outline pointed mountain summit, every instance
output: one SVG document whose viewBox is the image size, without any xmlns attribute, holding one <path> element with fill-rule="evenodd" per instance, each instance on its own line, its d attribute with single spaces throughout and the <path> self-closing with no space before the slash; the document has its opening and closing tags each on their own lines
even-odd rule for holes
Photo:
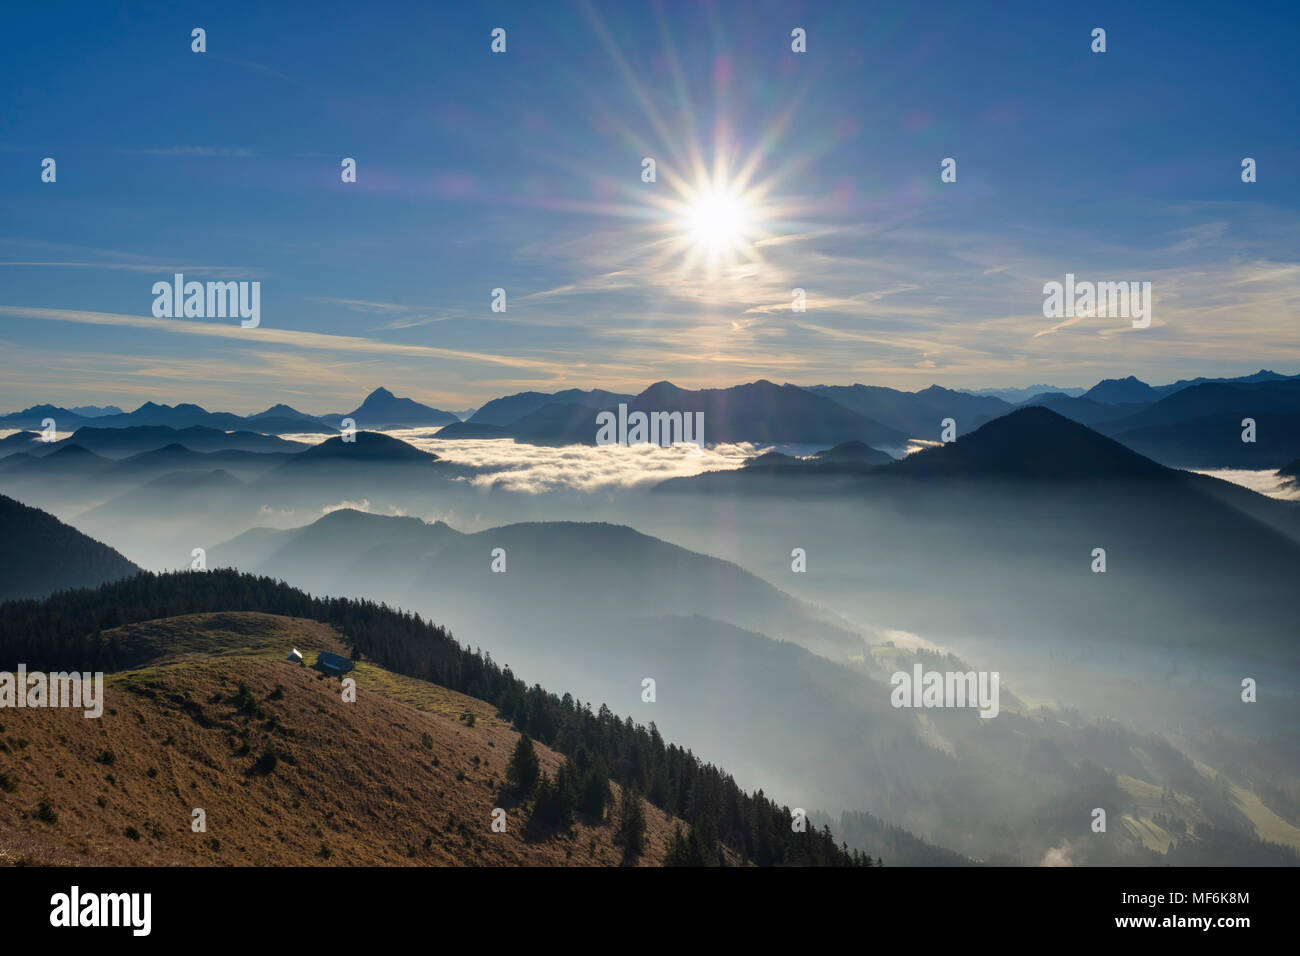
<svg viewBox="0 0 1300 956">
<path fill-rule="evenodd" d="M 358 431 L 353 442 L 345 442 L 343 436 L 333 437 L 296 454 L 286 462 L 284 467 L 296 467 L 322 461 L 378 461 L 394 463 L 407 462 L 429 462 L 438 460 L 438 456 L 421 450 L 405 442 L 378 432 Z"/>
<path fill-rule="evenodd" d="M 672 403 L 679 402 L 690 393 L 668 381 L 664 380 L 652 384 L 635 397 L 638 406 L 643 407 L 658 404 L 666 408 Z M 754 383 L 775 387 L 769 382 Z"/>
<path fill-rule="evenodd" d="M 252 421 L 268 418 L 302 419 L 312 421 L 316 421 L 315 417 L 282 403 L 277 403 L 264 411 L 256 414 L 247 416 L 247 420 Z"/>
<path fill-rule="evenodd" d="M 1142 403 L 1154 401 L 1160 397 L 1158 392 L 1149 385 L 1131 375 L 1122 379 L 1109 379 L 1101 381 L 1090 389 L 1080 397 L 1093 401 L 1109 404 Z"/>
<path fill-rule="evenodd" d="M 994 420 L 951 443 L 923 450 L 881 470 L 881 474 L 897 476 L 1089 479 L 1106 478 L 1143 478 L 1174 474 L 1169 469 L 1088 428 L 1043 407 L 1030 406 Z"/>
<path fill-rule="evenodd" d="M 454 414 L 419 403 L 411 399 L 398 397 L 386 388 L 380 387 L 369 394 L 358 408 L 345 416 L 356 420 L 358 428 L 366 428 L 439 426 L 459 422 L 459 418 Z"/>
</svg>

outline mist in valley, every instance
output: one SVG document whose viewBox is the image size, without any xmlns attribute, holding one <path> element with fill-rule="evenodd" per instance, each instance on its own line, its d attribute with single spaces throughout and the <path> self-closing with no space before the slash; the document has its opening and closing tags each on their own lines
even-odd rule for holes
<svg viewBox="0 0 1300 956">
<path fill-rule="evenodd" d="M 903 475 L 833 467 L 814 475 L 752 466 L 763 445 L 659 449 L 530 446 L 501 439 L 438 443 L 435 431 L 405 429 L 284 448 L 155 451 L 102 447 L 90 458 L 66 448 L 0 471 L 0 491 L 53 513 L 150 570 L 204 565 L 267 574 L 316 594 L 381 600 L 439 622 L 525 679 L 642 721 L 793 807 L 903 828 L 920 840 L 898 849 L 904 863 L 925 859 L 925 842 L 977 861 L 1007 864 L 1153 862 L 1212 862 L 1290 862 L 1300 834 L 1300 778 L 1294 729 L 1300 712 L 1294 645 L 1300 548 L 1288 503 L 1262 498 L 1243 510 L 1208 477 L 1120 468 L 1071 477 L 944 472 Z M 998 672 L 1001 711 L 991 720 L 968 708 L 899 708 L 891 705 L 891 676 L 920 663 L 925 670 Z M 1198 842 L 1183 842 L 1152 820 L 1197 828 Z M 1106 834 L 1089 829 L 1095 807 L 1110 815 Z M 1259 682 L 1258 702 L 1242 704 L 1244 678 Z M 1053 450 L 1027 447 L 1018 452 L 1027 461 Z M 1097 547 L 1105 550 L 1105 573 L 1094 571 Z"/>
</svg>

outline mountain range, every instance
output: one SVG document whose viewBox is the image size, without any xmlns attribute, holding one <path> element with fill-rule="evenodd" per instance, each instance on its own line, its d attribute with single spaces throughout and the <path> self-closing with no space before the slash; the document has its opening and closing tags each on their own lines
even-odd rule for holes
<svg viewBox="0 0 1300 956">
<path fill-rule="evenodd" d="M 460 421 L 459 416 L 393 394 L 383 387 L 374 390 L 351 412 L 313 416 L 283 404 L 276 404 L 261 412 L 244 416 L 223 412 L 212 412 L 190 402 L 172 406 L 146 402 L 127 414 L 116 407 L 71 409 L 47 404 L 34 406 L 0 417 L 0 428 L 41 429 L 46 418 L 53 419 L 60 431 L 78 430 L 89 422 L 100 428 L 121 428 L 143 426 L 164 426 L 179 430 L 196 427 L 224 430 L 245 430 L 268 434 L 301 433 L 337 433 L 345 419 L 351 419 L 355 429 L 434 427 Z"/>
<path fill-rule="evenodd" d="M 702 413 L 706 443 L 803 444 L 832 445 L 855 441 L 900 457 L 913 441 L 941 441 L 949 421 L 960 435 L 1021 407 L 1042 407 L 1099 431 L 1164 464 L 1185 468 L 1275 470 L 1300 455 L 1300 378 L 1265 370 L 1250 375 L 1221 379 L 1193 378 L 1155 387 L 1132 377 L 1103 380 L 1087 390 L 953 390 L 934 385 L 912 393 L 882 386 L 778 385 L 765 380 L 724 388 L 689 390 L 662 381 L 633 396 L 599 389 L 517 393 L 487 402 L 466 419 L 377 388 L 353 412 L 312 416 L 280 403 L 252 416 L 210 411 L 189 403 L 170 406 L 147 402 L 128 414 L 109 407 L 80 406 L 81 411 L 41 404 L 0 418 L 0 426 L 24 430 L 0 440 L 0 457 L 17 453 L 46 454 L 52 449 L 39 440 L 39 428 L 49 418 L 78 445 L 114 457 L 149 449 L 147 433 L 135 432 L 142 440 L 118 453 L 96 431 L 167 427 L 183 433 L 174 439 L 194 451 L 215 451 L 219 440 L 188 431 L 198 427 L 245 437 L 222 446 L 264 451 L 271 447 L 255 445 L 247 435 L 336 434 L 349 419 L 354 429 L 436 428 L 439 439 L 507 439 L 535 445 L 595 444 L 597 415 L 604 411 Z M 1254 440 L 1242 440 L 1244 418 L 1256 422 Z"/>
</svg>

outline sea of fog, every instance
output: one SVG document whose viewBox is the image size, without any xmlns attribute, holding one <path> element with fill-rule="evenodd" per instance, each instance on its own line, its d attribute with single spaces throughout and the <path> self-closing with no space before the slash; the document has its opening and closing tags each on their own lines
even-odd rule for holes
<svg viewBox="0 0 1300 956">
<path fill-rule="evenodd" d="M 554 490 L 597 491 L 646 486 L 674 477 L 689 476 L 707 471 L 740 468 L 746 459 L 772 450 L 792 456 L 807 456 L 826 448 L 824 444 L 771 444 L 749 443 L 716 444 L 702 449 L 687 443 L 664 448 L 648 444 L 632 446 L 545 446 L 517 443 L 510 439 L 437 440 L 438 428 L 384 429 L 384 433 L 454 463 L 487 470 L 471 480 L 474 485 L 527 493 L 541 493 Z M 1225 480 L 1278 500 L 1300 500 L 1300 484 L 1280 479 L 1273 470 L 1223 469 L 1193 469 L 1198 473 Z M 283 439 L 304 444 L 316 444 L 325 437 L 319 433 L 281 434 Z M 889 450 L 894 454 L 909 454 L 938 443 L 913 439 L 905 449 Z M 20 430 L 0 429 L 0 440 Z M 59 432 L 57 439 L 68 438 L 71 433 Z"/>
<path fill-rule="evenodd" d="M 651 485 L 670 478 L 741 467 L 746 459 L 771 450 L 802 457 L 824 449 L 826 445 L 781 445 L 741 443 L 711 445 L 701 449 L 692 444 L 677 444 L 666 448 L 651 444 L 594 446 L 582 445 L 547 446 L 518 443 L 510 439 L 437 440 L 438 428 L 384 429 L 386 434 L 450 462 L 484 470 L 469 481 L 477 487 L 497 487 L 508 491 L 538 494 L 558 490 L 591 492 Z M 287 434 L 279 437 L 300 442 L 317 443 L 323 436 L 308 434 Z"/>
</svg>

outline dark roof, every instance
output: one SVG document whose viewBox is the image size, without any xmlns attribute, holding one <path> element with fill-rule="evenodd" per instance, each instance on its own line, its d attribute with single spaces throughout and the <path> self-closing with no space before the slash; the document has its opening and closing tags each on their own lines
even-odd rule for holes
<svg viewBox="0 0 1300 956">
<path fill-rule="evenodd" d="M 317 662 L 317 664 L 332 670 L 347 671 L 353 668 L 353 662 L 343 657 L 327 652 L 319 652 Z"/>
</svg>

